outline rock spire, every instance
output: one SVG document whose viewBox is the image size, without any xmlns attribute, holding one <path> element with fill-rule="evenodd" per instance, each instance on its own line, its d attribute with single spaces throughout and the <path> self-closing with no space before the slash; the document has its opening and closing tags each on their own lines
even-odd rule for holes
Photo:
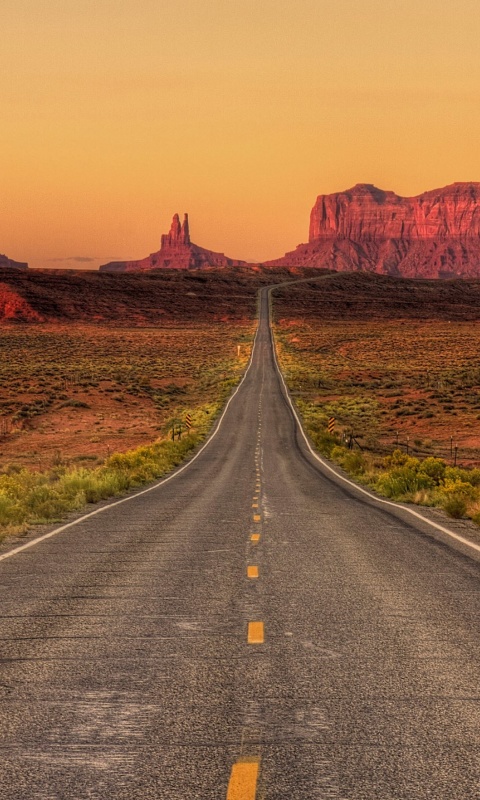
<svg viewBox="0 0 480 800">
<path fill-rule="evenodd" d="M 169 233 L 161 236 L 161 249 L 174 248 L 182 245 L 189 246 L 191 242 L 190 241 L 188 214 L 184 213 L 184 219 L 181 225 L 178 213 L 176 213 L 173 217 Z"/>
<path fill-rule="evenodd" d="M 111 262 L 100 267 L 101 271 L 127 272 L 169 268 L 178 269 L 197 269 L 207 267 L 221 267 L 244 266 L 247 262 L 229 258 L 222 253 L 215 252 L 201 247 L 193 243 L 190 238 L 188 214 L 185 213 L 182 224 L 178 214 L 174 214 L 169 233 L 161 235 L 161 245 L 160 250 L 141 260 L 118 262 Z"/>
</svg>

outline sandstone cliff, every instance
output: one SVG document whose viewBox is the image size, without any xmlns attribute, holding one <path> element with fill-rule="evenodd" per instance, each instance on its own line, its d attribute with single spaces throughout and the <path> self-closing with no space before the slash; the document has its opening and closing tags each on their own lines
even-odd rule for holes
<svg viewBox="0 0 480 800">
<path fill-rule="evenodd" d="M 246 262 L 229 258 L 222 253 L 217 253 L 201 247 L 191 242 L 189 229 L 188 214 L 183 215 L 185 216 L 182 224 L 177 213 L 173 218 L 169 233 L 161 236 L 161 248 L 142 260 L 118 262 L 110 262 L 99 267 L 100 271 L 129 272 L 142 271 L 156 269 L 197 269 L 205 267 L 218 267 L 245 266 Z"/>
<path fill-rule="evenodd" d="M 393 192 L 383 191 L 369 184 L 359 184 L 347 191 L 318 197 L 310 215 L 309 241 L 283 257 L 266 263 L 270 266 L 313 266 L 343 271 L 350 270 L 363 270 L 409 277 L 427 277 L 480 276 L 480 183 L 456 183 L 449 186 L 409 198 L 400 197 Z"/>
</svg>

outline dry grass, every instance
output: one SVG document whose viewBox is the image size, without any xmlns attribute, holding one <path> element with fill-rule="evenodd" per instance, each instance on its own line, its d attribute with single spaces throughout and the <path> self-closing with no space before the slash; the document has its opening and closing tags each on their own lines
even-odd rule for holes
<svg viewBox="0 0 480 800">
<path fill-rule="evenodd" d="M 205 437 L 229 393 L 242 374 L 250 354 L 255 324 L 226 325 L 197 323 L 184 327 L 120 329 L 74 326 L 64 327 L 32 326 L 0 332 L 1 345 L 8 358 L 0 361 L 0 536 L 25 531 L 31 525 L 59 520 L 71 511 L 157 479 L 175 467 Z M 184 423 L 187 411 L 193 418 L 190 433 Z M 178 432 L 174 442 L 171 437 L 173 427 Z"/>
<path fill-rule="evenodd" d="M 183 419 L 186 411 L 206 403 L 215 403 L 225 396 L 243 369 L 249 355 L 253 332 L 253 323 L 231 325 L 197 323 L 183 326 L 125 329 L 89 326 L 32 326 L 0 330 L 0 469 L 12 464 L 38 469 L 75 462 L 82 464 L 100 461 L 113 452 L 135 448 L 167 434 L 168 420 L 173 417 Z M 241 345 L 240 359 L 236 348 Z"/>
<path fill-rule="evenodd" d="M 281 360 L 294 394 L 303 401 L 322 409 L 326 416 L 335 416 L 337 432 L 354 433 L 362 446 L 381 452 L 386 448 L 391 450 L 398 442 L 411 453 L 424 456 L 432 454 L 451 459 L 451 437 L 458 446 L 458 463 L 473 465 L 480 463 L 480 328 L 477 322 L 462 322 L 395 320 L 317 320 L 310 318 L 306 321 L 284 319 L 276 328 Z"/>
<path fill-rule="evenodd" d="M 274 308 L 277 316 L 275 331 L 280 363 L 308 431 L 316 447 L 358 480 L 385 496 L 397 500 L 442 507 L 449 516 L 457 518 L 467 516 L 480 525 L 480 329 L 478 321 L 356 318 L 330 319 L 309 313 L 303 320 L 293 312 L 289 317 L 284 297 Z M 330 416 L 336 418 L 334 435 L 328 434 L 327 425 Z M 451 450 L 451 442 L 459 448 L 457 454 Z"/>
</svg>

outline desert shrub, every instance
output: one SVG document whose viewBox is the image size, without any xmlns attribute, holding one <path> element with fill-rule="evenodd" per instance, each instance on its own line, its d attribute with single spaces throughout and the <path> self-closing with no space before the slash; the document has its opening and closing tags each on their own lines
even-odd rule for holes
<svg viewBox="0 0 480 800">
<path fill-rule="evenodd" d="M 446 469 L 446 463 L 441 459 L 433 457 L 428 457 L 420 463 L 419 468 L 421 472 L 429 476 L 437 483 L 444 477 Z"/>
<path fill-rule="evenodd" d="M 318 450 L 327 457 L 331 457 L 332 451 L 334 448 L 338 447 L 338 439 L 327 432 L 323 431 L 315 433 L 309 431 L 315 445 Z"/>
<path fill-rule="evenodd" d="M 330 456 L 335 462 L 339 463 L 343 461 L 343 457 L 345 453 L 345 448 L 341 447 L 336 441 L 335 444 L 331 449 Z"/>
<path fill-rule="evenodd" d="M 466 500 L 464 495 L 452 493 L 443 500 L 442 505 L 443 508 L 448 515 L 453 518 L 461 518 L 466 515 L 467 505 Z"/>
<path fill-rule="evenodd" d="M 132 482 L 118 475 L 105 473 L 101 473 L 90 483 L 85 492 L 85 498 L 88 503 L 93 503 L 107 499 L 117 494 L 120 494 L 129 488 Z"/>
<path fill-rule="evenodd" d="M 408 465 L 405 465 L 391 470 L 379 475 L 375 484 L 375 488 L 382 494 L 393 499 L 411 500 L 416 493 L 422 490 L 430 489 L 435 485 L 433 479 Z"/>
<path fill-rule="evenodd" d="M 26 515 L 25 510 L 12 498 L 8 496 L 3 492 L 0 492 L 0 526 L 5 527 L 14 526 L 24 522 Z"/>
<path fill-rule="evenodd" d="M 15 466 L 4 471 L 0 476 L 0 537 L 7 532 L 18 532 L 27 528 L 28 524 L 48 522 L 59 519 L 70 511 L 78 509 L 88 503 L 94 503 L 125 492 L 130 489 L 160 478 L 180 463 L 208 431 L 220 407 L 220 403 L 213 403 L 191 410 L 195 431 L 185 435 L 179 440 L 166 439 L 122 453 L 112 454 L 102 465 L 89 469 L 85 467 L 70 468 L 59 460 L 55 467 L 41 473 L 19 468 Z"/>
<path fill-rule="evenodd" d="M 335 446 L 331 452 L 331 458 L 344 468 L 348 473 L 356 475 L 365 472 L 366 466 L 365 458 L 361 452 L 350 450 L 340 446 Z"/>
<path fill-rule="evenodd" d="M 410 456 L 406 453 L 399 449 L 396 449 L 392 454 L 384 458 L 384 466 L 388 469 L 392 467 L 403 466 L 408 466 L 413 469 L 417 469 L 420 463 L 418 459 Z"/>
<path fill-rule="evenodd" d="M 452 478 L 446 476 L 438 490 L 441 498 L 448 497 L 454 495 L 461 495 L 466 499 L 473 500 L 478 497 L 478 490 L 470 483 L 459 478 L 452 479 Z"/>
<path fill-rule="evenodd" d="M 86 402 L 74 399 L 70 399 L 60 404 L 59 408 L 69 407 L 76 408 L 85 408 L 89 409 L 90 405 Z"/>
<path fill-rule="evenodd" d="M 445 478 L 451 480 L 459 480 L 476 487 L 480 486 L 480 469 L 477 468 L 469 470 L 458 467 L 446 467 L 445 474 Z"/>
<path fill-rule="evenodd" d="M 343 465 L 347 472 L 354 474 L 359 474 L 364 472 L 366 466 L 364 457 L 361 452 L 349 451 L 345 457 Z"/>
<path fill-rule="evenodd" d="M 8 475 L 13 475 L 17 474 L 21 472 L 23 468 L 18 464 L 16 464 L 12 463 L 5 466 L 3 470 L 3 474 Z"/>
</svg>

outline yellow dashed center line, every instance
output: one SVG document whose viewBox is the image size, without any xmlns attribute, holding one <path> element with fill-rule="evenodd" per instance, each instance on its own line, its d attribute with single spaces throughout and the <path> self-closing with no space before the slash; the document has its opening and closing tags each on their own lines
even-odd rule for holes
<svg viewBox="0 0 480 800">
<path fill-rule="evenodd" d="M 261 515 L 257 514 L 254 514 L 253 517 L 253 521 L 257 523 L 261 521 Z"/>
<path fill-rule="evenodd" d="M 231 772 L 227 793 L 227 800 L 255 800 L 256 794 L 256 788 L 259 770 L 259 760 L 253 760 L 251 761 L 240 761 L 233 765 Z"/>
<path fill-rule="evenodd" d="M 260 540 L 260 534 L 255 533 L 251 535 L 250 540 L 255 543 L 258 543 Z"/>
<path fill-rule="evenodd" d="M 252 508 L 257 508 L 259 507 L 258 504 L 259 503 L 253 503 L 252 506 Z"/>
<path fill-rule="evenodd" d="M 247 577 L 251 579 L 254 579 L 259 577 L 259 570 L 258 566 L 249 565 L 247 568 Z"/>
<path fill-rule="evenodd" d="M 248 634 L 247 638 L 248 644 L 264 644 L 264 623 L 260 621 L 252 621 L 248 623 Z"/>
</svg>

